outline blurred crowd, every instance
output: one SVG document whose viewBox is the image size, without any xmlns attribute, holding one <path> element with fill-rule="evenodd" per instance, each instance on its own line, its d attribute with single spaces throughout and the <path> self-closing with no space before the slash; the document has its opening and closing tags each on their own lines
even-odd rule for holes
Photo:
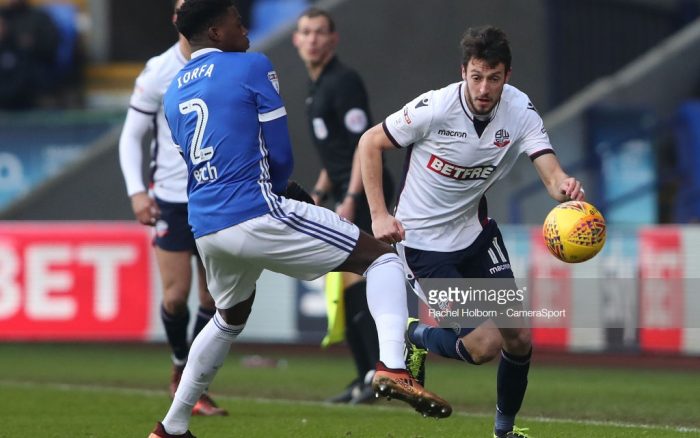
<svg viewBox="0 0 700 438">
<path fill-rule="evenodd" d="M 68 65 L 62 65 L 59 55 L 59 51 L 63 36 L 57 22 L 49 14 L 46 10 L 32 6 L 27 0 L 7 0 L 0 9 L 0 109 L 13 110 L 31 109 L 37 106 L 66 106 L 73 98 L 69 97 L 71 85 L 76 83 L 80 74 L 80 64 L 77 56 L 72 57 Z"/>
<path fill-rule="evenodd" d="M 18 111 L 39 108 L 69 108 L 82 106 L 84 102 L 85 86 L 85 53 L 78 30 L 78 8 L 72 2 L 34 2 L 30 0 L 1 0 L 0 5 L 0 111 Z M 256 0 L 235 0 L 245 25 L 250 28 L 256 24 L 260 27 L 261 16 L 253 17 Z M 275 7 L 283 3 L 277 1 L 261 2 Z M 270 11 L 266 9 L 263 15 L 268 15 Z M 269 20 L 272 26 L 276 20 Z"/>
</svg>

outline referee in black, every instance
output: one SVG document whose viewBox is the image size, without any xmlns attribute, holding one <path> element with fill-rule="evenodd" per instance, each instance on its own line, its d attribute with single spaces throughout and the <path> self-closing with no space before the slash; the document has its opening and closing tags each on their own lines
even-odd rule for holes
<svg viewBox="0 0 700 438">
<path fill-rule="evenodd" d="M 293 38 L 293 42 L 309 74 L 309 92 L 306 103 L 309 128 L 323 165 L 311 195 L 318 206 L 332 197 L 339 215 L 353 222 L 366 232 L 372 234 L 370 213 L 362 185 L 359 161 L 356 150 L 361 135 L 372 125 L 367 94 L 362 80 L 358 73 L 340 62 L 334 53 L 339 39 L 333 18 L 327 11 L 312 7 L 300 16 Z M 345 314 L 346 326 L 345 336 L 352 353 L 358 375 L 344 391 L 327 401 L 339 403 L 370 403 L 375 400 L 373 391 L 369 383 L 376 363 L 379 359 L 379 349 L 375 324 L 367 306 L 365 284 L 363 277 L 350 273 L 343 273 Z M 393 199 L 394 186 L 388 172 L 383 171 L 385 199 Z"/>
</svg>

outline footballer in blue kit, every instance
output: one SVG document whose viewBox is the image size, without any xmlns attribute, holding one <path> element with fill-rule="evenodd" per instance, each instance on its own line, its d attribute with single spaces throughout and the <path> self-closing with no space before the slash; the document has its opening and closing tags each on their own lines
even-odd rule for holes
<svg viewBox="0 0 700 438">
<path fill-rule="evenodd" d="M 256 53 L 233 53 L 211 48 L 198 51 L 173 81 L 164 97 L 165 113 L 175 141 L 186 160 L 189 173 L 188 188 L 190 208 L 190 223 L 196 238 L 237 224 L 271 211 L 273 205 L 279 202 L 277 195 L 284 193 L 293 168 L 293 159 L 287 131 L 285 107 L 278 92 L 277 78 L 271 63 L 264 55 Z"/>
<path fill-rule="evenodd" d="M 402 263 L 389 241 L 377 240 L 330 210 L 292 198 L 289 179 L 293 166 L 285 107 L 279 95 L 278 76 L 265 55 L 244 53 L 249 47 L 246 30 L 232 0 L 186 0 L 177 12 L 176 26 L 192 47 L 192 58 L 176 76 L 164 97 L 164 109 L 173 138 L 188 166 L 189 221 L 206 271 L 207 284 L 217 308 L 215 315 L 194 340 L 177 390 L 169 410 L 162 422 L 157 423 L 149 438 L 193 437 L 188 428 L 193 406 L 212 381 L 225 360 L 231 345 L 245 327 L 256 293 L 256 282 L 264 269 L 307 280 L 317 278 L 331 271 L 346 271 L 364 275 L 367 279 L 367 302 L 377 327 L 380 355 L 372 385 L 378 395 L 403 400 L 424 416 L 443 418 L 452 414 L 449 403 L 422 387 L 406 369 L 403 358 L 404 336 L 408 315 Z M 304 199 L 297 189 L 295 198 Z"/>
</svg>

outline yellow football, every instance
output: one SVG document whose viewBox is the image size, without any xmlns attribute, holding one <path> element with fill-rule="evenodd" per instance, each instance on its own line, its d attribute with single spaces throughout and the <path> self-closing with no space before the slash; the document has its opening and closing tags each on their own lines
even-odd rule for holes
<svg viewBox="0 0 700 438">
<path fill-rule="evenodd" d="M 569 201 L 560 204 L 553 208 L 547 216 L 543 226 L 543 237 L 548 250 L 557 258 L 568 263 L 578 263 L 591 259 L 603 248 L 606 238 L 606 225 L 604 217 L 593 205 L 582 201 Z"/>
</svg>

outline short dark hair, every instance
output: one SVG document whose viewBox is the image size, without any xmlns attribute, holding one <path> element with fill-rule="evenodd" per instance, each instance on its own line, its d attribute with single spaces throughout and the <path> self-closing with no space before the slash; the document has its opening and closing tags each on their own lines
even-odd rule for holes
<svg viewBox="0 0 700 438">
<path fill-rule="evenodd" d="M 305 17 L 312 18 L 321 17 L 325 17 L 328 22 L 329 26 L 329 31 L 334 33 L 336 28 L 334 20 L 328 11 L 320 8 L 314 7 L 310 7 L 301 14 L 299 18 Z"/>
<path fill-rule="evenodd" d="M 500 63 L 504 64 L 506 73 L 510 70 L 511 64 L 511 52 L 509 42 L 506 34 L 501 29 L 491 26 L 482 26 L 484 27 L 472 28 L 467 29 L 461 41 L 462 55 L 462 65 L 466 66 L 471 59 L 478 59 L 483 60 L 492 68 L 496 66 Z"/>
<path fill-rule="evenodd" d="M 193 37 L 203 32 L 213 25 L 217 19 L 225 15 L 227 11 L 230 7 L 235 5 L 233 0 L 186 0 L 178 10 L 175 25 L 178 31 L 189 40 Z"/>
</svg>

